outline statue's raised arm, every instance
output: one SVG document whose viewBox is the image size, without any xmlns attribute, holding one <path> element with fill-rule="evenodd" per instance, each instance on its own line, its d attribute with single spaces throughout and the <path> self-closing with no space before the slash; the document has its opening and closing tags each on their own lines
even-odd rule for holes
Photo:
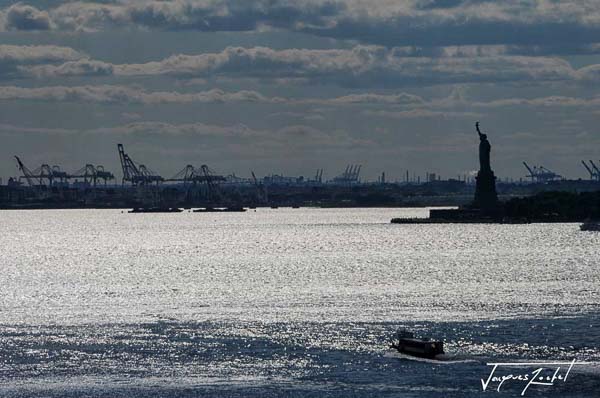
<svg viewBox="0 0 600 398">
<path fill-rule="evenodd" d="M 481 138 L 483 134 L 481 132 L 479 126 L 479 122 L 476 122 L 476 129 L 480 138 Z"/>
</svg>

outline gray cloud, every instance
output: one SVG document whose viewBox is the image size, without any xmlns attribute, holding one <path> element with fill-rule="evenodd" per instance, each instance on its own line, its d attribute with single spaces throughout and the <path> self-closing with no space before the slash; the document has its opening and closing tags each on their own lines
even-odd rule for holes
<svg viewBox="0 0 600 398">
<path fill-rule="evenodd" d="M 262 25 L 285 28 L 293 28 L 301 25 L 322 26 L 328 17 L 336 15 L 345 8 L 343 3 L 327 0 L 319 2 L 312 1 L 296 2 L 285 0 L 259 0 L 250 2 L 229 1 L 193 2 L 177 1 L 171 4 L 160 2 L 147 2 L 131 7 L 129 13 L 132 22 L 144 26 L 175 30 L 186 29 L 191 29 L 207 31 L 227 30 L 234 31 L 243 31 L 254 30 Z"/>
<path fill-rule="evenodd" d="M 470 105 L 474 107 L 487 108 L 500 108 L 507 107 L 524 106 L 544 108 L 552 107 L 561 108 L 570 108 L 574 107 L 579 108 L 600 107 L 600 97 L 585 98 L 581 98 L 562 96 L 549 96 L 547 97 L 542 97 L 529 99 L 519 98 L 513 98 L 489 101 L 490 102 L 472 102 Z"/>
<path fill-rule="evenodd" d="M 255 102 L 277 104 L 298 104 L 339 105 L 372 104 L 415 106 L 424 105 L 427 101 L 416 95 L 403 92 L 396 94 L 385 95 L 373 93 L 352 94 L 331 98 L 296 98 L 268 97 L 256 91 L 248 90 L 243 90 L 235 92 L 227 92 L 220 89 L 214 89 L 197 92 L 159 91 L 148 91 L 136 86 L 102 85 L 86 85 L 84 86 L 58 86 L 36 87 L 0 86 L 0 99 L 5 101 L 16 100 L 51 101 L 110 103 L 166 104 L 173 103 L 216 103 Z M 280 112 L 270 115 L 275 116 L 307 117 L 306 113 Z"/>
<path fill-rule="evenodd" d="M 439 46 L 473 44 L 518 44 L 522 45 L 559 44 L 571 44 L 576 36 L 578 43 L 596 43 L 600 28 L 598 24 L 600 13 L 595 0 L 535 1 L 506 0 L 500 1 L 465 0 L 461 1 L 413 1 L 409 2 L 387 1 L 373 2 L 357 0 L 344 2 L 350 6 L 343 15 L 339 15 L 328 28 L 308 28 L 303 30 L 314 34 L 341 39 L 354 39 L 366 42 L 391 46 L 397 46 L 406 44 L 421 46 Z"/>
<path fill-rule="evenodd" d="M 117 126 L 96 128 L 84 130 L 78 129 L 27 127 L 0 124 L 0 134 L 7 135 L 33 134 L 51 136 L 75 136 L 79 139 L 85 139 L 86 135 L 98 135 L 113 139 L 124 138 L 138 135 L 150 140 L 152 136 L 168 136 L 174 138 L 187 139 L 191 138 L 196 139 L 200 137 L 211 140 L 211 144 L 222 146 L 245 144 L 262 150 L 280 150 L 286 148 L 292 150 L 301 148 L 317 148 L 322 149 L 326 147 L 345 148 L 351 148 L 357 145 L 370 145 L 370 141 L 353 137 L 343 130 L 326 131 L 303 125 L 293 125 L 273 130 L 263 130 L 253 129 L 243 124 L 237 124 L 225 126 L 196 123 L 187 123 L 177 124 L 158 122 L 139 121 Z M 178 142 L 171 142 L 173 146 Z M 199 143 L 195 140 L 194 145 Z"/>
<path fill-rule="evenodd" d="M 479 117 L 480 113 L 465 110 L 487 109 L 516 107 L 547 108 L 568 108 L 593 109 L 600 108 L 600 96 L 586 98 L 555 95 L 551 96 L 531 98 L 507 98 L 488 101 L 469 100 L 453 92 L 449 97 L 426 99 L 410 93 L 402 92 L 394 94 L 360 93 L 328 98 L 300 98 L 268 97 L 256 91 L 248 90 L 229 92 L 217 89 L 195 92 L 159 91 L 148 91 L 136 86 L 96 85 L 84 86 L 60 86 L 34 87 L 0 86 L 0 101 L 22 100 L 55 102 L 60 101 L 68 102 L 117 103 L 129 103 L 149 105 L 159 104 L 212 103 L 237 103 L 241 102 L 295 105 L 311 105 L 352 106 L 375 105 L 384 106 L 393 110 L 369 109 L 362 113 L 369 116 L 397 118 L 465 117 Z M 289 118 L 300 118 L 306 120 L 324 120 L 321 113 L 284 111 L 272 113 L 268 117 Z M 461 111 L 451 111 L 460 107 Z"/>
<path fill-rule="evenodd" d="M 152 104 L 183 103 L 190 103 L 194 102 L 205 103 L 257 102 L 274 103 L 285 101 L 280 98 L 268 98 L 257 92 L 250 91 L 227 92 L 217 89 L 192 93 L 168 92 L 150 92 L 136 87 L 103 85 L 99 86 L 61 86 L 56 86 L 32 88 L 27 88 L 12 86 L 0 86 L 0 100 L 26 100 L 49 101 L 93 102 L 102 103 L 129 103 Z"/>
<path fill-rule="evenodd" d="M 558 58 L 514 56 L 457 57 L 428 58 L 422 57 L 404 57 L 394 49 L 389 50 L 376 46 L 357 46 L 351 49 L 320 50 L 304 49 L 275 50 L 265 47 L 244 48 L 238 47 L 229 47 L 218 53 L 206 53 L 198 55 L 175 55 L 162 60 L 140 64 L 113 64 L 87 59 L 72 61 L 57 65 L 24 66 L 21 70 L 38 77 L 86 76 L 90 75 L 147 76 L 163 75 L 188 79 L 226 76 L 263 79 L 302 78 L 310 82 L 321 84 L 334 84 L 350 87 L 381 87 L 411 85 L 425 85 L 469 82 L 554 81 L 577 79 L 577 75 L 568 62 Z"/>
<path fill-rule="evenodd" d="M 597 65 L 592 65 L 582 68 L 577 71 L 577 76 L 580 80 L 588 82 L 600 82 L 600 64 L 595 64 Z"/>
<path fill-rule="evenodd" d="M 385 95 L 370 93 L 365 93 L 361 94 L 353 94 L 325 100 L 321 101 L 324 103 L 331 104 L 395 104 L 399 105 L 418 104 L 423 104 L 424 102 L 423 98 L 413 94 L 406 93 L 402 93 L 390 95 Z"/>
<path fill-rule="evenodd" d="M 254 137 L 262 135 L 262 132 L 253 130 L 243 124 L 239 124 L 230 126 L 222 126 L 210 125 L 202 123 L 192 123 L 176 124 L 160 122 L 145 122 L 141 121 L 113 127 L 105 127 L 87 130 L 86 134 L 93 134 L 130 135 L 134 134 L 147 135 L 159 135 L 182 136 L 190 135 L 193 136 L 215 136 L 225 138 L 235 138 Z"/>
<path fill-rule="evenodd" d="M 72 30 L 98 30 L 116 26 L 121 27 L 129 26 L 165 30 L 232 31 L 252 31 L 265 26 L 274 28 L 297 29 L 306 26 L 324 26 L 330 18 L 340 14 L 346 6 L 341 1 L 320 1 L 260 0 L 244 2 L 229 0 L 207 0 L 195 1 L 175 0 L 170 2 L 158 1 L 127 1 L 109 4 L 76 2 L 63 4 L 49 11 L 59 29 Z"/>
<path fill-rule="evenodd" d="M 4 26 L 6 30 L 50 30 L 52 26 L 49 14 L 45 11 L 41 11 L 34 7 L 26 5 L 22 3 L 17 3 L 7 8 L 4 13 Z"/>
<path fill-rule="evenodd" d="M 128 15 L 128 7 L 126 4 L 114 2 L 103 3 L 85 2 L 67 2 L 55 8 L 50 10 L 51 17 L 57 29 L 71 31 L 92 31 L 110 29 L 120 26 L 125 27 L 132 24 L 131 18 Z"/>
<path fill-rule="evenodd" d="M 7 62 L 23 64 L 35 64 L 61 62 L 76 60 L 86 57 L 85 55 L 71 48 L 51 45 L 32 45 L 28 46 L 8 45 L 0 45 L 0 62 Z"/>
<path fill-rule="evenodd" d="M 400 116 L 410 116 L 412 111 L 420 111 L 424 109 L 435 109 L 444 112 L 448 109 L 459 108 L 465 109 L 492 108 L 528 107 L 537 108 L 579 108 L 583 109 L 600 108 L 600 96 L 586 97 L 575 97 L 555 95 L 531 98 L 510 98 L 498 99 L 487 101 L 465 99 L 460 90 L 454 90 L 448 97 L 436 98 L 428 100 L 410 93 L 388 94 L 379 94 L 367 93 L 326 99 L 302 100 L 307 103 L 313 102 L 332 105 L 353 104 L 383 104 L 390 105 L 397 109 L 410 109 L 404 113 L 400 113 Z M 384 116 L 395 116 L 398 111 L 388 111 L 368 110 L 366 114 Z"/>
<path fill-rule="evenodd" d="M 283 29 L 339 39 L 354 39 L 362 42 L 392 46 L 413 45 L 425 47 L 470 44 L 554 45 L 558 48 L 567 48 L 576 37 L 579 43 L 595 43 L 600 35 L 600 11 L 596 0 L 532 1 L 509 0 L 499 1 L 447 0 L 425 0 L 403 1 L 381 0 L 375 2 L 368 0 L 260 0 L 250 1 L 228 0 L 190 0 L 156 1 L 124 0 L 117 2 L 67 2 L 44 12 L 20 3 L 12 12 L 18 12 L 20 23 L 5 24 L 11 29 L 46 29 L 52 27 L 64 30 L 96 30 L 133 27 L 162 30 L 235 31 L 253 31 L 266 28 Z M 10 7 L 2 12 L 7 16 Z"/>
<path fill-rule="evenodd" d="M 436 119 L 465 118 L 474 120 L 483 116 L 481 113 L 471 112 L 442 111 L 438 111 L 425 108 L 418 108 L 420 109 L 415 109 L 403 111 L 384 111 L 382 110 L 378 111 L 368 110 L 363 112 L 364 115 L 397 119 L 427 119 L 431 118 Z"/>
<path fill-rule="evenodd" d="M 28 46 L 4 45 L 0 45 L 0 77 L 18 77 L 22 68 L 41 64 L 69 62 L 83 58 L 85 55 L 71 48 L 50 45 Z"/>
<path fill-rule="evenodd" d="M 459 45 L 437 46 L 406 46 L 394 47 L 395 54 L 399 56 L 412 57 L 429 57 L 433 58 L 444 57 L 475 57 L 498 56 L 520 55 L 525 56 L 547 56 L 570 55 L 589 55 L 600 54 L 600 43 L 569 43 L 568 45 L 552 43 L 541 45 L 514 45 L 500 44 L 478 45 Z"/>
<path fill-rule="evenodd" d="M 600 108 L 600 96 L 586 97 L 575 97 L 555 95 L 531 98 L 508 98 L 485 101 L 465 99 L 461 93 L 457 93 L 455 89 L 448 97 L 436 98 L 428 100 L 413 94 L 406 93 L 392 94 L 376 94 L 372 93 L 356 94 L 334 98 L 324 99 L 306 99 L 295 101 L 299 103 L 312 103 L 334 105 L 364 105 L 373 104 L 390 105 L 394 108 L 413 109 L 422 107 L 439 109 L 464 108 L 504 108 L 529 106 L 527 107 L 548 108 L 552 107 L 561 108 Z"/>
<path fill-rule="evenodd" d="M 39 78 L 52 77 L 77 76 L 110 76 L 114 74 L 114 67 L 112 64 L 101 61 L 88 59 L 82 59 L 75 61 L 71 61 L 58 65 L 42 65 L 19 67 L 21 71 Z"/>
</svg>

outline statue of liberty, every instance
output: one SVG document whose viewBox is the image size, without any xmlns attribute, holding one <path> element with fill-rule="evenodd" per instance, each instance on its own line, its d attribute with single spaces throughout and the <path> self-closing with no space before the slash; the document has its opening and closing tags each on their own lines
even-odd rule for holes
<svg viewBox="0 0 600 398">
<path fill-rule="evenodd" d="M 479 150 L 480 170 L 485 171 L 491 171 L 490 157 L 491 147 L 486 134 L 482 134 L 479 127 L 479 122 L 476 122 L 476 129 L 479 135 L 480 141 Z"/>
<path fill-rule="evenodd" d="M 487 138 L 487 135 L 481 132 L 479 126 L 479 122 L 476 122 L 476 129 L 480 139 L 479 150 L 480 169 L 476 178 L 476 188 L 474 200 L 474 206 L 486 212 L 495 212 L 498 207 L 498 200 L 495 183 L 496 178 L 491 168 L 490 158 L 491 146 Z"/>
</svg>

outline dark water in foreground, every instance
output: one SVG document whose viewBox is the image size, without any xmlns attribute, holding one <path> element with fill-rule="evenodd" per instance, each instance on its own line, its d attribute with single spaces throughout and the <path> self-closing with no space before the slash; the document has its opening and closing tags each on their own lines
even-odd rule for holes
<svg viewBox="0 0 600 398">
<path fill-rule="evenodd" d="M 520 396 L 525 382 L 507 381 L 497 393 L 495 382 L 483 393 L 481 381 L 492 371 L 489 362 L 588 362 L 573 367 L 566 381 L 556 381 L 554 386 L 530 386 L 524 396 L 600 397 L 600 278 L 597 267 L 599 235 L 579 232 L 576 224 L 515 226 L 455 225 L 400 226 L 387 223 L 394 215 L 421 215 L 421 210 L 303 210 L 279 209 L 240 214 L 131 215 L 113 211 L 0 212 L 0 397 L 200 397 L 204 396 L 429 397 Z M 403 357 L 388 350 L 388 339 L 400 325 L 424 335 L 444 339 L 448 358 L 442 363 Z M 499 375 L 532 373 L 539 365 L 498 369 Z"/>
</svg>

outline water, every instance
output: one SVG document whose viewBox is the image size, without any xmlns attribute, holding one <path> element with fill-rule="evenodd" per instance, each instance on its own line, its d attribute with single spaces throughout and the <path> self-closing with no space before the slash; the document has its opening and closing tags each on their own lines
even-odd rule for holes
<svg viewBox="0 0 600 398">
<path fill-rule="evenodd" d="M 15 397 L 198 397 L 205 396 L 376 397 L 519 396 L 524 385 L 514 382 L 483 393 L 480 379 L 489 376 L 488 362 L 584 361 L 588 364 L 575 366 L 568 380 L 551 387 L 531 386 L 526 396 L 591 397 L 600 392 L 600 275 L 598 271 L 600 234 L 580 232 L 577 224 L 519 225 L 390 225 L 391 217 L 426 216 L 426 209 L 261 209 L 244 213 L 127 214 L 117 210 L 5 211 L 0 213 L 0 396 Z M 441 363 L 404 357 L 388 349 L 389 338 L 400 325 L 423 335 L 444 339 L 449 359 Z M 536 369 L 526 367 L 505 372 L 527 372 Z"/>
</svg>

